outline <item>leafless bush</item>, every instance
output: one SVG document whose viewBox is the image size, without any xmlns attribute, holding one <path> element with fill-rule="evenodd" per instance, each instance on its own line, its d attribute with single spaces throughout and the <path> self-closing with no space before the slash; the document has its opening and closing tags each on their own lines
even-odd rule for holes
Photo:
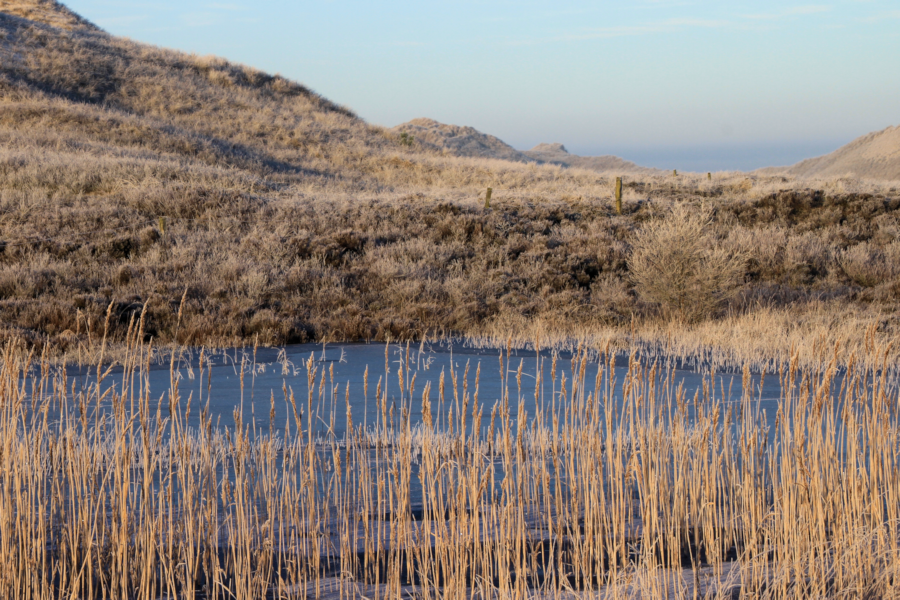
<svg viewBox="0 0 900 600">
<path fill-rule="evenodd" d="M 900 243 L 895 242 L 882 249 L 867 241 L 847 249 L 840 254 L 838 262 L 843 272 L 854 282 L 864 287 L 874 287 L 900 275 Z"/>
<path fill-rule="evenodd" d="M 660 305 L 665 315 L 689 322 L 712 316 L 730 298 L 734 296 L 742 282 L 746 261 L 743 255 L 721 247 L 712 230 L 712 217 L 708 211 L 689 208 L 677 203 L 665 218 L 648 224 L 636 236 L 629 264 L 632 281 L 643 299 Z"/>
</svg>

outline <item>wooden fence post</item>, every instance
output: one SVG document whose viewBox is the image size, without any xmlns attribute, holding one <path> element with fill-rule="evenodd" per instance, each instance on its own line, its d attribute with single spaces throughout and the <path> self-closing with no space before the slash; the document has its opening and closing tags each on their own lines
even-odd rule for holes
<svg viewBox="0 0 900 600">
<path fill-rule="evenodd" d="M 486 193 L 485 204 L 485 208 L 490 208 L 490 203 L 492 192 L 492 188 L 488 186 Z"/>
<path fill-rule="evenodd" d="M 617 176 L 615 183 L 615 193 L 616 213 L 620 215 L 622 214 L 622 178 Z"/>
</svg>

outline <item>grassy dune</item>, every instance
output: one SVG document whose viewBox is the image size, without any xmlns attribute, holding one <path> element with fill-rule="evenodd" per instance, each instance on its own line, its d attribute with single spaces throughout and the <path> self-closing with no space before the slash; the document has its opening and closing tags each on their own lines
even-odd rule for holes
<svg viewBox="0 0 900 600">
<path fill-rule="evenodd" d="M 53 0 L 0 0 L 0 12 L 68 30 L 76 29 L 83 30 L 97 30 L 95 26 L 60 3 Z"/>
</svg>

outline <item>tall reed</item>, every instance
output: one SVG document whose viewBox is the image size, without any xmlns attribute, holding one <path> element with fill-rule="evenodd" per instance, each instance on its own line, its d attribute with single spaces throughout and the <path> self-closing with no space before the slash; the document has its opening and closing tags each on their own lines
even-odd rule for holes
<svg viewBox="0 0 900 600">
<path fill-rule="evenodd" d="M 499 356 L 504 394 L 491 406 L 478 397 L 483 365 L 442 373 L 437 388 L 418 385 L 408 350 L 399 366 L 388 361 L 375 386 L 376 404 L 372 422 L 353 422 L 350 391 L 311 358 L 306 363 L 306 391 L 283 390 L 288 419 L 276 423 L 274 396 L 267 421 L 235 409 L 233 427 L 216 425 L 209 408 L 211 387 L 184 398 L 175 373 L 164 397 L 149 388 L 150 348 L 144 342 L 143 323 L 132 321 L 122 372 L 98 365 L 96 383 L 82 390 L 70 385 L 66 369 L 52 369 L 46 356 L 24 355 L 8 344 L 0 362 L 0 596 L 7 598 L 397 598 L 510 598 L 579 596 L 613 598 L 896 598 L 900 560 L 900 429 L 898 393 L 887 378 L 889 349 L 871 346 L 843 369 L 836 358 L 802 371 L 794 359 L 778 366 L 782 398 L 773 423 L 763 409 L 749 367 L 744 370 L 741 396 L 732 399 L 713 370 L 705 375 L 703 388 L 690 396 L 667 363 L 631 356 L 626 374 L 616 375 L 614 354 L 602 348 L 597 362 L 581 347 L 565 372 L 558 357 L 515 362 L 508 346 Z M 209 360 L 200 355 L 200 379 L 209 382 Z M 535 374 L 533 390 L 522 376 Z"/>
</svg>

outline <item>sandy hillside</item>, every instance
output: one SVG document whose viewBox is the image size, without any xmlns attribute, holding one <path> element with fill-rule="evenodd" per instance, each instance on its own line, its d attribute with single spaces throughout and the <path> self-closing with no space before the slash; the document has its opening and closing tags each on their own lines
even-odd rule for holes
<svg viewBox="0 0 900 600">
<path fill-rule="evenodd" d="M 833 152 L 823 156 L 805 160 L 786 169 L 786 173 L 800 177 L 838 177 L 849 176 L 866 179 L 885 180 L 900 180 L 900 126 L 896 126 L 862 136 Z"/>
<path fill-rule="evenodd" d="M 624 173 L 650 173 L 657 170 L 638 166 L 634 163 L 612 155 L 586 157 L 570 154 L 562 143 L 542 143 L 523 153 L 527 156 L 541 162 L 581 168 L 601 172 L 617 171 Z"/>
<path fill-rule="evenodd" d="M 98 161 L 84 170 L 94 173 L 91 178 L 103 177 L 100 162 L 112 159 L 132 165 L 151 158 L 178 162 L 182 173 L 190 166 L 214 170 L 217 178 L 252 177 L 269 187 L 313 180 L 331 184 L 354 184 L 397 169 L 382 166 L 394 152 L 409 153 L 382 128 L 367 124 L 348 109 L 327 100 L 300 83 L 221 59 L 159 48 L 109 35 L 57 3 L 0 0 L 0 136 L 3 150 L 14 153 L 30 164 L 56 164 L 69 173 L 82 161 Z M 141 187 L 146 174 L 121 178 Z"/>
<path fill-rule="evenodd" d="M 752 174 L 705 177 L 645 170 L 615 157 L 576 157 L 559 145 L 541 145 L 527 155 L 475 130 L 416 120 L 405 132 L 376 127 L 296 82 L 235 63 L 137 43 L 85 25 L 59 5 L 34 3 L 38 21 L 0 10 L 0 341 L 15 339 L 79 352 L 107 329 L 116 344 L 125 339 L 132 314 L 145 314 L 145 334 L 161 344 L 224 345 L 293 343 L 314 340 L 419 340 L 426 332 L 539 336 L 646 322 L 651 329 L 672 303 L 635 287 L 630 260 L 644 223 L 659 220 L 673 206 L 716 205 L 716 219 L 703 239 L 747 259 L 739 296 L 712 317 L 764 305 L 803 311 L 823 295 L 848 304 L 834 309 L 844 324 L 850 303 L 896 312 L 900 275 L 900 196 L 877 182 L 830 184 Z M 613 202 L 615 175 L 626 175 L 621 215 Z M 495 191 L 489 208 L 483 195 L 489 186 Z"/>
</svg>

